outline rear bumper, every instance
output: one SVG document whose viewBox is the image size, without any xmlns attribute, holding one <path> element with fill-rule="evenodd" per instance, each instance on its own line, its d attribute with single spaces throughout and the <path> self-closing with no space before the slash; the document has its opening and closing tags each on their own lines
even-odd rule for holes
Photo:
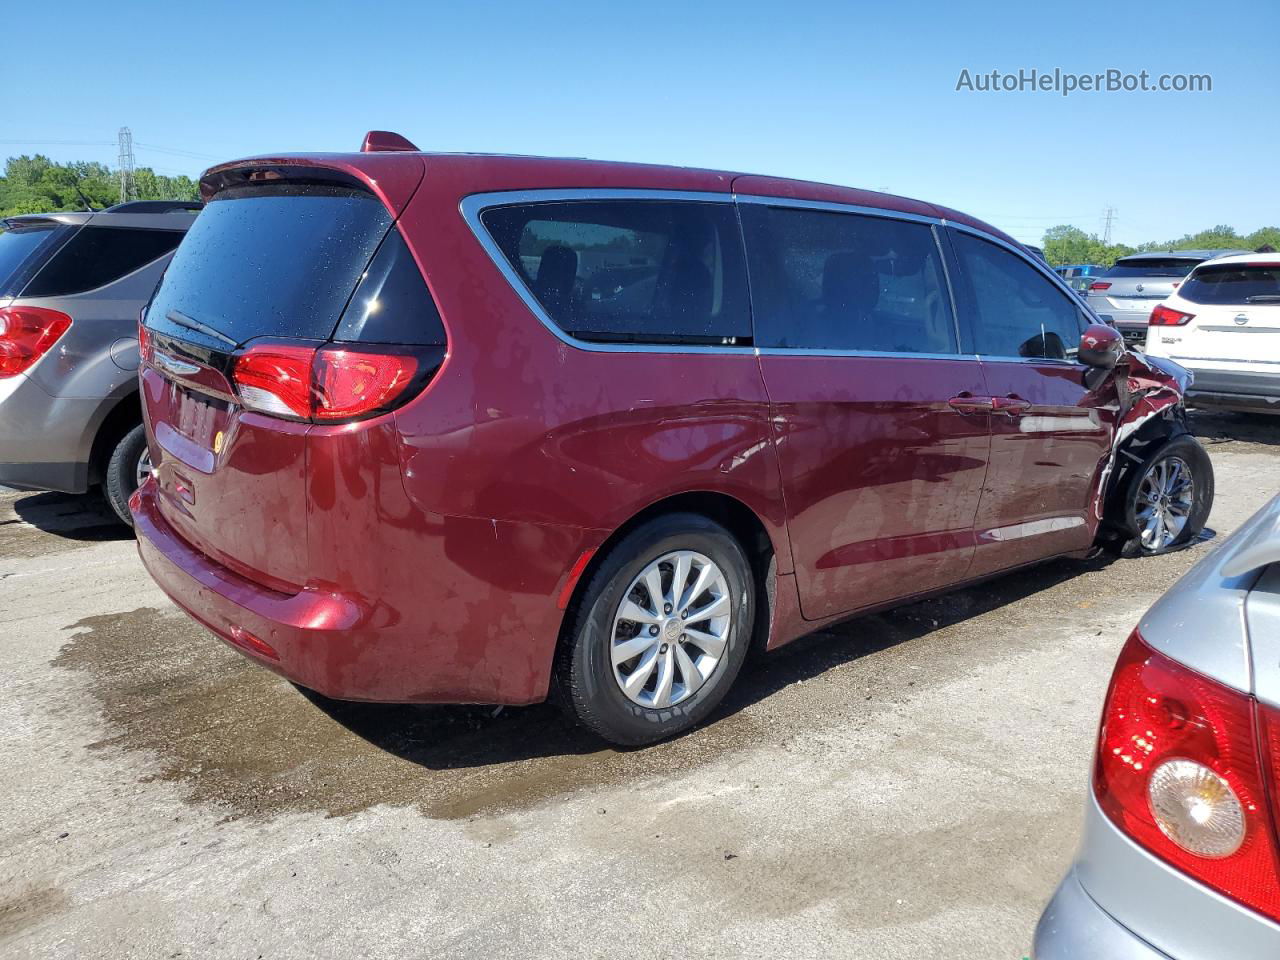
<svg viewBox="0 0 1280 960">
<path fill-rule="evenodd" d="M 474 571 L 432 559 L 431 543 L 423 538 L 412 574 L 412 596 L 407 598 L 388 576 L 377 595 L 367 596 L 309 585 L 295 594 L 280 593 L 245 578 L 209 558 L 181 537 L 160 513 L 157 483 L 149 478 L 131 500 L 140 555 L 146 569 L 174 603 L 236 650 L 285 678 L 334 699 L 384 702 L 525 704 L 545 700 L 561 614 L 550 584 L 545 594 L 529 592 L 525 583 L 503 591 L 491 584 L 479 594 L 473 584 Z M 503 552 L 507 531 L 489 521 L 459 522 L 454 553 L 466 559 L 468 545 L 480 543 L 481 556 L 509 564 L 522 543 L 535 554 L 548 552 L 548 538 L 518 530 L 509 553 Z M 480 531 L 499 532 L 504 539 L 489 550 Z"/>
<path fill-rule="evenodd" d="M 1074 870 L 1065 877 L 1041 917 L 1035 932 L 1032 954 L 1034 960 L 1169 960 L 1168 955 L 1157 950 L 1131 932 L 1100 908 L 1088 895 L 1078 880 Z"/>
<path fill-rule="evenodd" d="M 55 398 L 24 375 L 0 380 L 0 484 L 20 488 L 82 493 L 88 488 L 92 435 L 101 404 L 97 399 Z"/>
<path fill-rule="evenodd" d="M 1262 412 L 1280 413 L 1280 372 L 1237 371 L 1197 368 L 1192 367 L 1195 374 L 1194 382 L 1188 393 L 1188 399 L 1193 405 L 1255 410 Z"/>
</svg>

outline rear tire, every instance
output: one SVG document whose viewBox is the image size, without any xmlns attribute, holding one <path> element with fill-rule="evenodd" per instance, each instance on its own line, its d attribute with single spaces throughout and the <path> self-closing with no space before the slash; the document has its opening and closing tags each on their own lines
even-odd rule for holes
<svg viewBox="0 0 1280 960">
<path fill-rule="evenodd" d="M 1183 434 L 1155 449 L 1129 479 L 1123 497 L 1123 522 L 1128 538 L 1121 546 L 1121 556 L 1131 557 L 1160 555 L 1184 546 L 1201 533 L 1207 522 L 1214 498 L 1214 476 L 1211 461 L 1195 437 Z"/>
<path fill-rule="evenodd" d="M 755 583 L 747 556 L 737 539 L 721 526 L 698 514 L 680 513 L 659 517 L 635 529 L 607 553 L 571 609 L 556 671 L 562 699 L 579 722 L 609 742 L 626 747 L 648 744 L 682 732 L 699 723 L 719 704 L 736 679 L 750 646 L 756 606 Z M 677 570 L 686 578 L 677 590 Z"/>
<path fill-rule="evenodd" d="M 108 502 L 120 520 L 131 527 L 133 520 L 127 503 L 140 484 L 141 476 L 149 467 L 147 440 L 144 426 L 140 424 L 130 430 L 118 441 L 109 458 L 104 479 L 104 492 Z"/>
</svg>

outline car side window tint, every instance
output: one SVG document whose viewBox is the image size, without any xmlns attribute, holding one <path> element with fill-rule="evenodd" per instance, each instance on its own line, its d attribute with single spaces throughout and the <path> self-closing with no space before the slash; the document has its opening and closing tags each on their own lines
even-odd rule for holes
<svg viewBox="0 0 1280 960">
<path fill-rule="evenodd" d="M 94 226 L 90 225 L 81 229 L 36 275 L 24 288 L 23 295 L 27 297 L 72 295 L 96 289 L 121 278 L 175 249 L 184 236 L 184 231 Z"/>
<path fill-rule="evenodd" d="M 514 205 L 487 209 L 481 216 L 482 222 L 520 278 L 554 323 L 573 337 L 598 342 L 750 345 L 752 333 L 745 264 L 737 221 L 731 204 L 653 200 L 588 200 Z"/>
<path fill-rule="evenodd" d="M 764 347 L 942 354 L 956 354 L 958 346 L 943 266 L 932 228 L 926 224 L 854 214 L 748 203 L 741 206 L 748 256 L 758 346 Z"/>
<path fill-rule="evenodd" d="M 1060 359 L 1075 360 L 1084 319 L 1078 304 L 1027 261 L 995 244 L 958 230 L 953 236 L 957 258 L 972 295 L 974 347 L 976 354 L 990 356 Z"/>
</svg>

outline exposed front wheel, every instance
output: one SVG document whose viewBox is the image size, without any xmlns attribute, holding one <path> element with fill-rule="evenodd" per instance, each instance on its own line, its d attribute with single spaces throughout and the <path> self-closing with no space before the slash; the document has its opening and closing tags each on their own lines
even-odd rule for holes
<svg viewBox="0 0 1280 960">
<path fill-rule="evenodd" d="M 151 465 L 144 425 L 139 424 L 123 436 L 112 451 L 105 471 L 104 490 L 108 502 L 121 521 L 131 526 L 133 522 L 128 505 L 129 499 L 150 472 Z"/>
<path fill-rule="evenodd" d="M 1158 555 L 1186 544 L 1202 531 L 1207 521 L 1214 497 L 1214 475 L 1208 455 L 1194 437 L 1182 435 L 1155 450 L 1130 478 L 1125 491 L 1124 518 L 1130 538 L 1122 550 L 1127 556 Z"/>
<path fill-rule="evenodd" d="M 656 741 L 693 727 L 720 702 L 741 669 L 751 637 L 755 610 L 754 581 L 746 554 L 736 539 L 721 526 L 697 514 L 673 514 L 650 521 L 626 536 L 604 557 L 574 608 L 557 669 L 564 698 L 579 721 L 607 740 L 620 745 L 637 745 Z"/>
</svg>

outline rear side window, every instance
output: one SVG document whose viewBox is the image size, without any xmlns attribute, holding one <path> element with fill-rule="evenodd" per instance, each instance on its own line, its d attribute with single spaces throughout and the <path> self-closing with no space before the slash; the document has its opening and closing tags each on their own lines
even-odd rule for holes
<svg viewBox="0 0 1280 960">
<path fill-rule="evenodd" d="M 751 322 L 740 234 L 731 204 L 648 200 L 554 202 L 492 208 L 481 214 L 482 222 L 525 285 L 557 326 L 578 339 L 603 342 L 751 344 Z"/>
<path fill-rule="evenodd" d="M 1061 359 L 1075 359 L 1083 326 L 1081 312 L 1071 298 L 1027 261 L 995 244 L 966 233 L 953 233 L 956 254 L 971 299 L 973 335 L 976 353 L 989 356 Z"/>
<path fill-rule="evenodd" d="M 334 337 L 337 341 L 390 344 L 426 345 L 445 345 L 446 336 L 439 314 L 421 273 L 398 229 L 392 228 L 363 275 L 343 315 Z"/>
<path fill-rule="evenodd" d="M 220 350 L 261 337 L 327 340 L 333 333 L 356 286 L 391 225 L 392 218 L 385 206 L 372 195 L 353 189 L 285 184 L 228 190 L 207 204 L 195 221 L 170 264 L 147 312 L 147 325 L 184 339 L 201 341 Z"/>
<path fill-rule="evenodd" d="M 1247 305 L 1253 303 L 1280 303 L 1280 266 L 1270 265 L 1225 265 L 1204 265 L 1186 281 L 1179 292 L 1182 298 L 1194 303 L 1208 305 Z"/>
<path fill-rule="evenodd" d="M 1102 275 L 1106 277 L 1184 277 L 1196 266 L 1198 261 L 1186 258 L 1141 258 L 1143 259 L 1119 261 Z"/>
<path fill-rule="evenodd" d="M 957 339 L 940 255 L 931 227 L 924 224 L 845 213 L 745 204 L 742 209 L 759 347 L 946 354 L 957 353 Z"/>
<path fill-rule="evenodd" d="M 81 228 L 35 276 L 22 292 L 25 297 L 43 297 L 70 295 L 93 290 L 118 280 L 173 250 L 184 237 L 181 231 L 95 226 L 91 224 Z"/>
<path fill-rule="evenodd" d="M 29 278 L 57 245 L 64 241 L 68 233 L 75 231 L 76 227 L 51 221 L 32 223 L 0 221 L 0 297 L 18 296 Z"/>
</svg>

